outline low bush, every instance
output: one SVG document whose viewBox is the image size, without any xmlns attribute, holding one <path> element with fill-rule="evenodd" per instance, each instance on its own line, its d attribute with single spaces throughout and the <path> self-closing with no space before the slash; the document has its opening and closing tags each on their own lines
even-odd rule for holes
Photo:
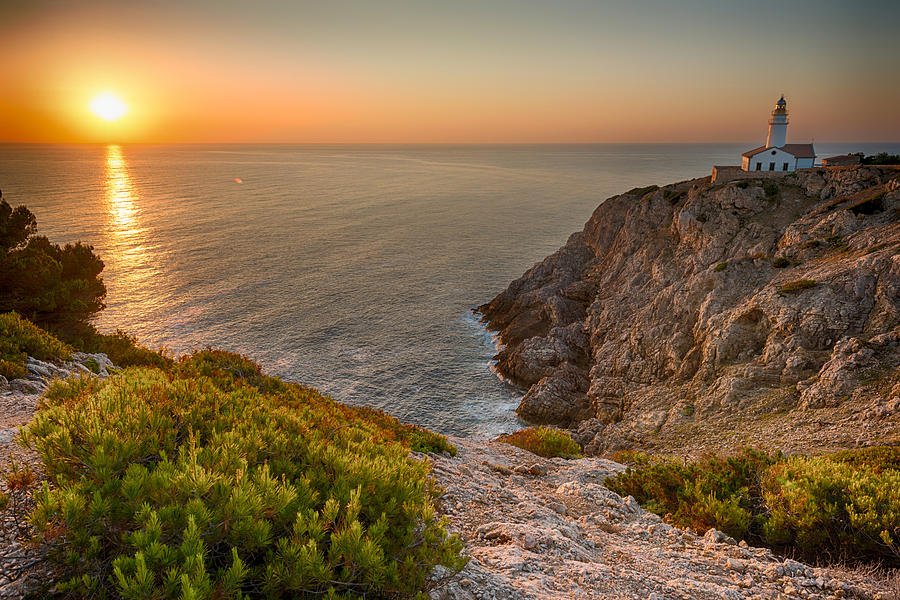
<svg viewBox="0 0 900 600">
<path fill-rule="evenodd" d="M 104 334 L 97 331 L 90 323 L 74 331 L 70 331 L 64 336 L 67 342 L 82 351 L 90 353 L 105 353 L 112 362 L 119 367 L 136 366 L 150 366 L 165 369 L 171 368 L 175 362 L 164 350 L 154 351 L 140 345 L 136 337 L 119 330 L 111 334 Z"/>
<path fill-rule="evenodd" d="M 821 242 L 818 240 L 808 240 L 808 241 L 804 243 L 803 247 L 806 248 L 817 248 L 821 246 Z"/>
<path fill-rule="evenodd" d="M 794 294 L 814 287 L 818 284 L 815 280 L 805 279 L 786 283 L 778 287 L 777 290 L 780 294 Z"/>
<path fill-rule="evenodd" d="M 777 185 L 773 183 L 765 183 L 763 188 L 765 195 L 768 199 L 773 199 L 777 197 L 779 193 L 779 189 Z"/>
<path fill-rule="evenodd" d="M 787 258 L 783 257 L 779 257 L 774 259 L 772 264 L 774 268 L 785 268 L 790 266 L 790 262 Z"/>
<path fill-rule="evenodd" d="M 67 360 L 70 356 L 72 349 L 52 335 L 43 330 L 14 312 L 0 314 L 0 375 L 10 379 L 25 377 L 26 372 L 25 359 L 29 355 L 40 360 Z"/>
<path fill-rule="evenodd" d="M 419 440 L 419 430 L 402 425 L 383 414 L 344 406 L 301 385 L 274 382 L 244 357 L 205 350 L 184 359 L 169 371 L 133 367 L 105 380 L 84 379 L 53 383 L 33 421 L 22 433 L 23 442 L 40 454 L 49 482 L 37 494 L 32 519 L 39 539 L 45 541 L 66 575 L 56 586 L 59 592 L 74 596 L 140 598 L 409 598 L 424 589 L 433 565 L 462 568 L 461 543 L 448 532 L 432 506 L 439 492 L 428 475 L 428 463 L 409 458 L 410 440 Z"/>
<path fill-rule="evenodd" d="M 721 262 L 723 263 L 719 263 L 714 269 L 714 272 L 719 272 L 723 271 L 728 268 L 728 263 L 726 262 Z"/>
<path fill-rule="evenodd" d="M 578 443 L 574 441 L 567 432 L 553 427 L 541 426 L 523 429 L 510 434 L 500 435 L 497 440 L 523 449 L 546 458 L 558 457 L 569 458 L 577 458 L 581 456 L 581 449 Z"/>
<path fill-rule="evenodd" d="M 868 165 L 900 165 L 900 155 L 886 153 L 885 151 L 874 155 L 861 156 L 861 163 Z"/>
<path fill-rule="evenodd" d="M 761 525 L 755 520 L 761 495 L 759 472 L 775 462 L 779 457 L 747 449 L 740 456 L 725 458 L 708 457 L 700 461 L 691 463 L 646 458 L 634 468 L 630 467 L 623 473 L 606 480 L 606 486 L 623 496 L 632 495 L 648 510 L 662 516 L 674 524 L 703 531 L 711 527 L 715 527 L 736 538 L 747 538 L 761 532 Z"/>
<path fill-rule="evenodd" d="M 631 494 L 646 508 L 678 526 L 689 526 L 699 530 L 715 527 L 735 537 L 778 548 L 810 558 L 825 556 L 853 561 L 881 562 L 893 566 L 900 566 L 900 447 L 876 447 L 817 457 L 770 455 L 750 450 L 732 458 L 707 458 L 691 463 L 655 458 L 640 454 L 623 456 L 631 466 L 624 472 L 606 481 L 606 486 L 622 495 Z"/>
</svg>

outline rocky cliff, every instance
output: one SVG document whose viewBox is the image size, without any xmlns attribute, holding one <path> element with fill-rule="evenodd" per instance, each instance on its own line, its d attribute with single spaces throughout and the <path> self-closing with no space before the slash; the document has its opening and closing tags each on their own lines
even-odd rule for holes
<svg viewBox="0 0 900 600">
<path fill-rule="evenodd" d="M 706 178 L 633 190 L 606 200 L 560 250 L 536 265 L 478 311 L 503 344 L 496 365 L 501 374 L 528 388 L 517 412 L 528 421 L 569 426 L 590 454 L 635 447 L 691 451 L 749 444 L 815 450 L 900 440 L 900 169 L 888 167 L 807 169 L 777 180 L 746 180 L 714 185 Z"/>
</svg>

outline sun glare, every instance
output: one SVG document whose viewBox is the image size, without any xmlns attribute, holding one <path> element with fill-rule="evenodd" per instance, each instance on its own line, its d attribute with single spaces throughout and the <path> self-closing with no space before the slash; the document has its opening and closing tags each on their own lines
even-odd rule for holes
<svg viewBox="0 0 900 600">
<path fill-rule="evenodd" d="M 117 96 L 110 92 L 105 92 L 91 99 L 90 108 L 93 113 L 100 118 L 107 121 L 115 121 L 119 119 L 127 113 L 128 109 L 127 105 Z"/>
</svg>

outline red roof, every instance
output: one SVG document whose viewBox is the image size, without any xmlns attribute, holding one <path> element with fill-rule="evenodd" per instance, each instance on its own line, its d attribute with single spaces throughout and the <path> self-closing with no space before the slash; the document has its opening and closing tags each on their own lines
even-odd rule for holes
<svg viewBox="0 0 900 600">
<path fill-rule="evenodd" d="M 762 146 L 755 149 L 746 152 L 742 154 L 742 156 L 747 157 L 751 157 L 756 154 L 763 150 L 767 149 L 767 146 Z"/>
<path fill-rule="evenodd" d="M 787 144 L 781 147 L 780 149 L 793 155 L 797 158 L 815 158 L 815 152 L 813 146 L 810 142 L 809 144 Z"/>
<path fill-rule="evenodd" d="M 784 146 L 772 149 L 778 149 L 790 154 L 797 158 L 815 158 L 815 154 L 813 144 L 786 144 Z M 765 150 L 770 149 L 770 147 L 762 146 L 741 154 L 745 157 L 751 157 Z"/>
</svg>

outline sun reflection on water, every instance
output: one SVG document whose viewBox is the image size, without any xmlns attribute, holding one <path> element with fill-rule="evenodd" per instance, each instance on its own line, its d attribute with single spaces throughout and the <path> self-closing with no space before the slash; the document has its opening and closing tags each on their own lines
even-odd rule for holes
<svg viewBox="0 0 900 600">
<path fill-rule="evenodd" d="M 109 289 L 108 304 L 117 304 L 125 299 L 133 300 L 144 295 L 149 278 L 157 273 L 151 265 L 147 240 L 147 229 L 143 226 L 140 201 L 128 169 L 128 165 L 119 145 L 111 145 L 106 147 L 106 192 L 105 199 L 108 218 L 102 257 L 106 265 L 106 282 Z"/>
</svg>

